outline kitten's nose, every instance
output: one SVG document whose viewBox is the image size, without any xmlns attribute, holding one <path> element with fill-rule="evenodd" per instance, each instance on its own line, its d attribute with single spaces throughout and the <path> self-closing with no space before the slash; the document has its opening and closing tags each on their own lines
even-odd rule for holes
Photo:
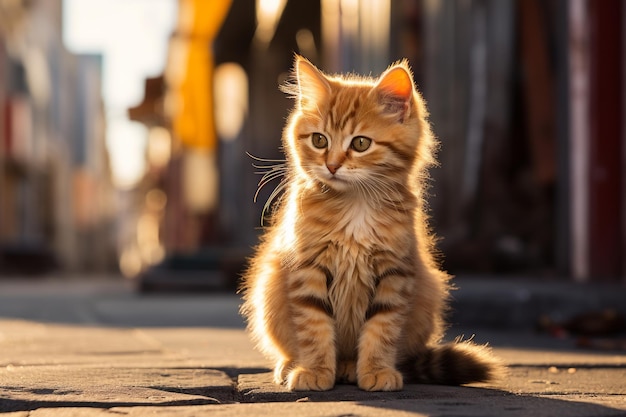
<svg viewBox="0 0 626 417">
<path fill-rule="evenodd" d="M 335 163 L 326 163 L 327 168 L 331 174 L 335 175 L 336 171 L 341 167 L 341 164 Z"/>
</svg>

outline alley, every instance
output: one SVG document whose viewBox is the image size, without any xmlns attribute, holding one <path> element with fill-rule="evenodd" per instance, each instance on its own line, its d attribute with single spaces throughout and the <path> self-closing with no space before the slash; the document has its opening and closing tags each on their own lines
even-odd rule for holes
<svg viewBox="0 0 626 417">
<path fill-rule="evenodd" d="M 211 412 L 215 415 L 295 415 L 314 416 L 337 415 L 380 416 L 428 415 L 489 416 L 511 415 L 516 416 L 618 416 L 626 414 L 626 356 L 621 352 L 600 352 L 575 349 L 569 340 L 560 340 L 526 331 L 504 331 L 492 328 L 474 329 L 478 342 L 491 341 L 495 351 L 510 367 L 510 376 L 493 385 L 477 384 L 466 387 L 411 385 L 397 393 L 365 393 L 354 386 L 342 385 L 329 392 L 289 392 L 271 383 L 270 364 L 253 349 L 238 313 L 239 298 L 233 294 L 195 294 L 139 295 L 127 283 L 114 281 L 86 284 L 63 281 L 40 283 L 36 294 L 30 293 L 24 283 L 0 283 L 0 412 L 13 416 L 54 416 L 67 415 L 96 416 L 112 414 L 182 416 Z M 449 336 L 466 330 L 452 327 Z"/>
</svg>

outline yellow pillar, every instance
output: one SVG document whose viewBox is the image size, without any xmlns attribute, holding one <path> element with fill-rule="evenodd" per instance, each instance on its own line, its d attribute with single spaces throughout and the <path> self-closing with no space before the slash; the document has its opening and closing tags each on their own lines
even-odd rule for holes
<svg viewBox="0 0 626 417">
<path fill-rule="evenodd" d="M 213 66 L 212 44 L 230 8 L 231 0 L 179 0 L 179 17 L 172 48 L 177 48 L 177 51 L 170 50 L 170 60 L 167 71 L 167 78 L 170 98 L 175 103 L 170 112 L 174 135 L 186 146 L 195 149 L 213 151 L 216 146 L 216 138 L 213 109 L 213 97 L 212 88 Z"/>
</svg>

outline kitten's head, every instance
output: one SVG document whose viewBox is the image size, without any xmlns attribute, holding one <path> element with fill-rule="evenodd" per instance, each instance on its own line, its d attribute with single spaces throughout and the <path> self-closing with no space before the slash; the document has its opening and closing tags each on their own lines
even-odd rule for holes
<svg viewBox="0 0 626 417">
<path fill-rule="evenodd" d="M 368 193 L 373 189 L 381 188 L 383 183 L 388 190 L 390 184 L 406 184 L 409 176 L 421 174 L 422 168 L 432 162 L 431 149 L 434 142 L 431 133 L 424 104 L 414 87 L 410 70 L 406 61 L 394 64 L 377 79 L 348 76 L 331 77 L 324 74 L 304 58 L 296 57 L 294 72 L 297 83 L 283 88 L 296 98 L 296 103 L 284 136 L 285 148 L 299 175 L 337 191 L 359 190 Z"/>
</svg>

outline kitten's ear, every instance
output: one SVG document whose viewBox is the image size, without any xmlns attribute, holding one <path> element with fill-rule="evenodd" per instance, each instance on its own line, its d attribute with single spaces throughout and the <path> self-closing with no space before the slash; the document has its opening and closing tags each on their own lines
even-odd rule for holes
<svg viewBox="0 0 626 417">
<path fill-rule="evenodd" d="M 413 84 L 411 75 L 407 65 L 404 62 L 391 67 L 381 75 L 373 90 L 377 95 L 380 102 L 384 107 L 384 112 L 396 116 L 401 123 L 405 120 L 410 110 L 413 96 Z"/>
<path fill-rule="evenodd" d="M 312 64 L 307 60 L 300 56 L 296 56 L 295 69 L 296 78 L 298 83 L 298 99 L 301 108 L 313 106 L 318 102 L 325 99 L 330 93 L 330 85 L 324 75 Z"/>
</svg>

